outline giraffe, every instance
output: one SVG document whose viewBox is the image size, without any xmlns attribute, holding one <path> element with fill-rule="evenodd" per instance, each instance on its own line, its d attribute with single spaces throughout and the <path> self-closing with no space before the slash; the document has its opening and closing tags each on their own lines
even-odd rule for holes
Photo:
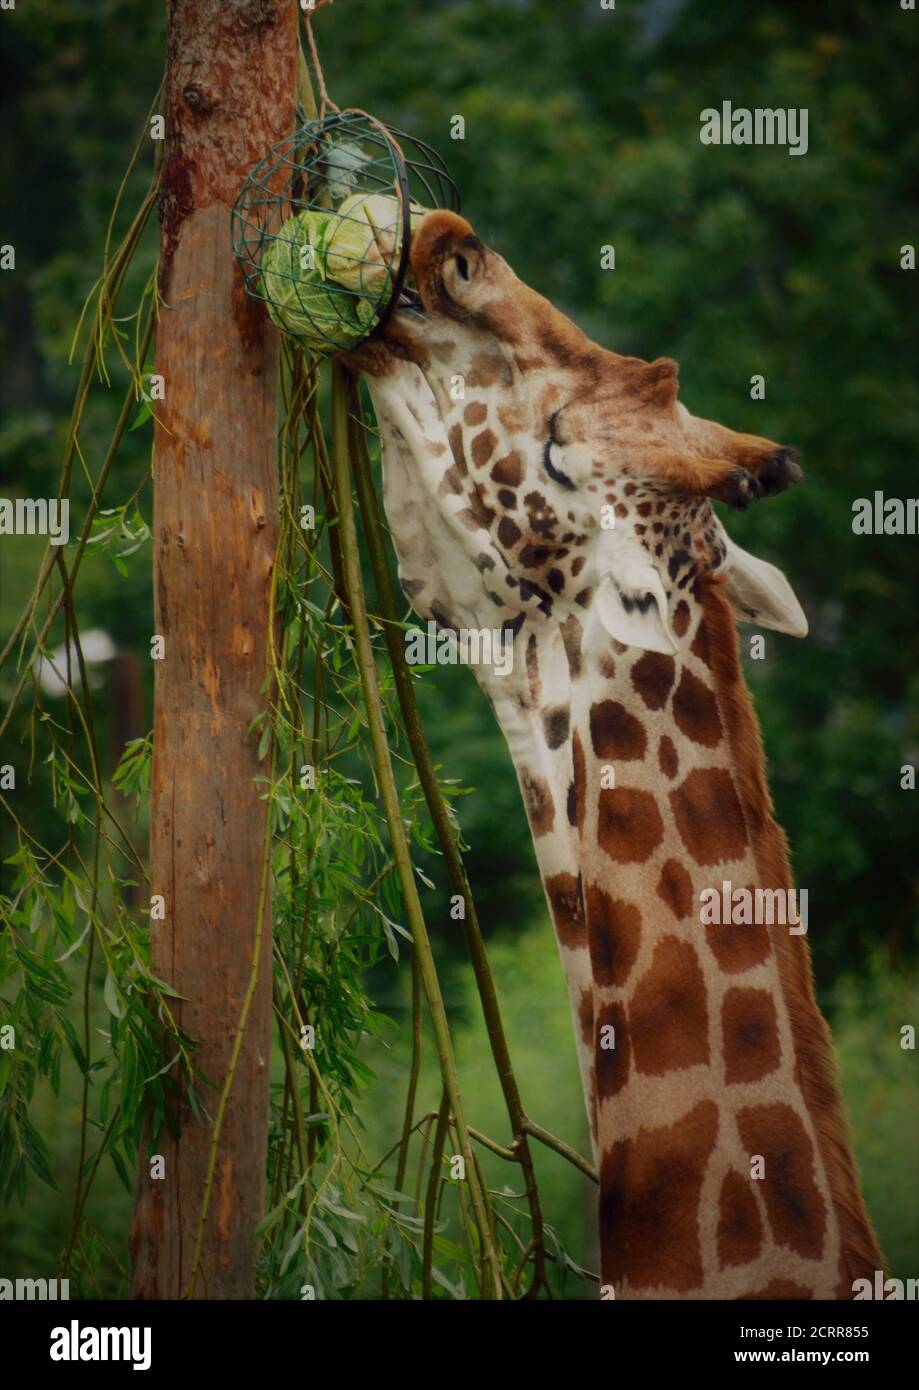
<svg viewBox="0 0 919 1390">
<path fill-rule="evenodd" d="M 808 631 L 803 611 L 783 573 L 734 544 L 711 505 L 714 498 L 737 510 L 783 491 L 802 477 L 793 449 L 693 417 L 678 399 L 677 364 L 664 357 L 649 363 L 601 348 L 515 274 L 456 213 L 429 212 L 414 233 L 410 257 L 423 311 L 397 311 L 384 335 L 349 358 L 368 384 L 383 442 L 384 499 L 404 592 L 418 615 L 449 629 L 504 629 L 513 635 L 514 669 L 504 677 L 482 665 L 475 672 L 505 736 L 518 779 L 568 986 L 599 1181 L 598 1222 L 604 1297 L 662 1299 L 843 1299 L 884 1265 L 862 1198 L 839 1095 L 828 1028 L 815 1002 L 806 933 L 786 926 L 704 922 L 702 896 L 721 885 L 787 891 L 792 883 L 785 837 L 773 817 L 758 726 L 738 660 L 737 620 L 801 637 Z"/>
</svg>

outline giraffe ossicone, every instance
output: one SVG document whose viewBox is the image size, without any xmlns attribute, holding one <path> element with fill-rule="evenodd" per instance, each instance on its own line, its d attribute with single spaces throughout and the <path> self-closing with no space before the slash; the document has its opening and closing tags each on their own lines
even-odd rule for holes
<svg viewBox="0 0 919 1390">
<path fill-rule="evenodd" d="M 351 358 L 366 378 L 382 434 L 385 506 L 405 594 L 420 617 L 454 629 L 504 629 L 513 634 L 515 661 L 509 674 L 474 668 L 507 740 L 523 797 L 566 976 L 600 1181 L 599 1226 L 603 1285 L 618 1298 L 852 1298 L 854 1281 L 884 1268 L 860 1193 L 834 1076 L 832 1043 L 814 999 L 806 938 L 779 926 L 702 922 L 699 902 L 725 880 L 766 890 L 792 890 L 784 836 L 772 817 L 759 733 L 738 661 L 736 621 L 804 637 L 807 620 L 784 574 L 733 543 L 711 505 L 714 499 L 739 509 L 784 490 L 801 476 L 793 449 L 693 417 L 678 400 L 677 366 L 668 358 L 649 363 L 601 348 L 530 287 L 455 214 L 434 211 L 414 233 L 410 260 L 424 309 L 394 314 L 384 338 Z"/>
</svg>

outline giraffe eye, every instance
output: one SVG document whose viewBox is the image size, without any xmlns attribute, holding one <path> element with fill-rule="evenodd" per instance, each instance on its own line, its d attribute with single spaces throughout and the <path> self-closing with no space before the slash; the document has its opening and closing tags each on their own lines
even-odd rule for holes
<svg viewBox="0 0 919 1390">
<path fill-rule="evenodd" d="M 543 465 L 548 475 L 558 484 L 568 490 L 576 490 L 576 484 L 560 466 L 564 459 L 563 449 L 557 437 L 557 421 L 558 411 L 550 416 L 548 424 L 548 434 L 543 453 Z"/>
<path fill-rule="evenodd" d="M 468 282 L 470 277 L 469 274 L 469 266 L 466 257 L 458 252 L 455 256 L 456 267 L 460 276 L 464 281 Z"/>
</svg>

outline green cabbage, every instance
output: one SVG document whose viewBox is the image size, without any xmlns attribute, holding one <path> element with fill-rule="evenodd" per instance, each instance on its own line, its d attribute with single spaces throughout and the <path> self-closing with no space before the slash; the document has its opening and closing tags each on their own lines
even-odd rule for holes
<svg viewBox="0 0 919 1390">
<path fill-rule="evenodd" d="M 262 286 L 273 322 L 284 331 L 300 338 L 317 351 L 344 350 L 355 345 L 367 333 L 375 318 L 375 305 L 362 296 L 327 279 L 321 241 L 332 215 L 318 210 L 307 210 L 288 219 L 268 246 L 262 261 Z M 302 268 L 301 249 L 308 245 L 312 248 L 313 267 Z"/>
<path fill-rule="evenodd" d="M 348 350 L 366 335 L 386 301 L 396 269 L 403 235 L 399 199 L 383 194 L 353 194 L 336 210 L 309 209 L 287 219 L 262 256 L 262 287 L 273 322 L 283 330 L 304 340 L 313 350 Z M 413 203 L 409 209 L 413 229 L 426 210 Z M 313 264 L 304 266 L 301 250 L 309 245 Z"/>
<path fill-rule="evenodd" d="M 402 218 L 399 200 L 393 196 L 363 193 L 350 195 L 327 221 L 320 244 L 327 275 L 341 284 L 359 293 L 382 295 L 389 280 L 397 271 L 402 238 Z M 413 229 L 426 210 L 413 203 L 410 208 L 411 225 Z"/>
</svg>

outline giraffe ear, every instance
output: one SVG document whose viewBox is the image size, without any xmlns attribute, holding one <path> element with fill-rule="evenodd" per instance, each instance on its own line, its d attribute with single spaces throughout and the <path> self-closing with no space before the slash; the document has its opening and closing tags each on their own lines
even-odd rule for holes
<svg viewBox="0 0 919 1390">
<path fill-rule="evenodd" d="M 796 637 L 805 637 L 808 632 L 808 623 L 803 610 L 788 580 L 777 567 L 754 556 L 740 547 L 724 532 L 726 551 L 724 566 L 727 593 L 739 622 L 755 622 L 760 626 Z"/>
<path fill-rule="evenodd" d="M 605 630 L 619 642 L 644 650 L 670 655 L 677 651 L 677 643 L 670 626 L 666 596 L 659 575 L 652 565 L 632 565 L 621 573 L 608 573 L 600 583 L 595 600 L 597 614 Z"/>
</svg>

